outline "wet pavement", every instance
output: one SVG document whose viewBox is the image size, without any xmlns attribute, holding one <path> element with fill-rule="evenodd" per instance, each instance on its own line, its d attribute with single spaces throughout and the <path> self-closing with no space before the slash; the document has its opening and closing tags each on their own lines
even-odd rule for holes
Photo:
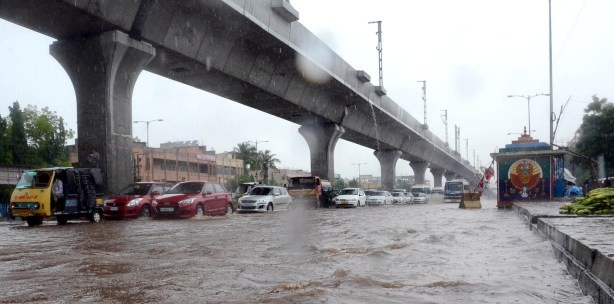
<svg viewBox="0 0 614 304">
<path fill-rule="evenodd" d="M 498 210 L 494 201 L 482 201 L 483 208 L 474 210 L 459 209 L 457 204 L 445 204 L 433 199 L 430 204 L 297 211 L 196 218 L 189 220 L 148 220 L 105 221 L 101 223 L 73 222 L 61 227 L 50 221 L 39 227 L 27 227 L 23 224 L 0 224 L 0 303 L 359 303 L 595 303 L 590 297 L 583 294 L 575 278 L 568 271 L 565 264 L 558 262 L 550 241 L 528 229 L 524 219 L 512 210 Z"/>
<path fill-rule="evenodd" d="M 524 216 L 531 223 L 531 227 L 552 240 L 555 250 L 559 251 L 556 256 L 567 265 L 570 272 L 580 284 L 584 292 L 593 296 L 597 303 L 614 303 L 614 260 L 614 215 L 595 215 L 583 216 L 559 214 L 558 209 L 566 202 L 544 202 L 540 203 L 516 203 L 514 209 Z"/>
</svg>

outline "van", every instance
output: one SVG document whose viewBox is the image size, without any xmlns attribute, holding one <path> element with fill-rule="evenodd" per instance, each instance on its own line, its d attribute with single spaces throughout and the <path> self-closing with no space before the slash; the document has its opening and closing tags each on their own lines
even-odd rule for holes
<svg viewBox="0 0 614 304">
<path fill-rule="evenodd" d="M 9 207 L 9 213 L 11 217 L 17 217 L 28 222 L 28 226 L 42 225 L 44 218 L 54 216 L 59 224 L 64 224 L 70 219 L 88 218 L 92 222 L 100 222 L 103 217 L 103 186 L 102 175 L 100 169 L 62 167 L 53 167 L 24 171 L 20 176 L 19 180 L 11 196 Z M 57 191 L 51 191 L 54 186 Z"/>
<path fill-rule="evenodd" d="M 410 192 L 413 196 L 411 204 L 412 203 L 422 203 L 426 204 L 430 201 L 431 191 L 431 187 L 427 185 L 422 184 L 418 184 L 411 187 Z"/>
</svg>

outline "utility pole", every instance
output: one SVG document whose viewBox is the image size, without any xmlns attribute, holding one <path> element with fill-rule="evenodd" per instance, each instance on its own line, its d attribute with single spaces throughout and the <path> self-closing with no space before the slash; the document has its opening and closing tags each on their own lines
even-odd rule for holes
<svg viewBox="0 0 614 304">
<path fill-rule="evenodd" d="M 382 58 L 383 60 L 382 51 L 382 34 L 381 25 L 382 21 L 372 21 L 367 23 L 372 24 L 377 23 L 378 27 L 378 31 L 376 33 L 378 36 L 378 44 L 376 48 L 378 51 L 379 71 L 379 85 L 382 89 L 383 87 L 383 65 Z"/>
<path fill-rule="evenodd" d="M 358 176 L 359 188 L 362 188 L 361 178 L 360 175 L 360 166 L 365 164 L 367 163 L 356 163 L 351 165 L 357 165 L 358 167 Z"/>
<path fill-rule="evenodd" d="M 440 110 L 445 113 L 441 115 L 443 122 L 445 126 L 445 134 L 446 144 L 448 147 L 448 119 L 447 110 Z"/>
<path fill-rule="evenodd" d="M 469 163 L 469 155 L 468 150 L 469 152 L 468 145 L 468 138 L 464 139 L 466 140 L 466 159 Z"/>
<path fill-rule="evenodd" d="M 456 124 L 455 126 L 455 152 L 459 154 L 460 156 L 459 148 L 460 150 L 460 129 Z"/>
<path fill-rule="evenodd" d="M 423 128 L 428 129 L 427 120 L 427 114 L 426 95 L 426 80 L 421 80 L 423 81 L 418 81 L 416 82 L 422 83 L 422 96 L 424 107 L 424 121 Z"/>
</svg>

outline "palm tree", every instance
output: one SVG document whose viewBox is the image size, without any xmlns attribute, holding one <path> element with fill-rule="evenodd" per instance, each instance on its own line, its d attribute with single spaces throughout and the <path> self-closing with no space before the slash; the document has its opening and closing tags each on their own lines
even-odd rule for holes
<svg viewBox="0 0 614 304">
<path fill-rule="evenodd" d="M 247 166 L 249 163 L 253 167 L 257 160 L 257 157 L 256 148 L 248 142 L 241 142 L 243 143 L 239 143 L 236 147 L 234 147 L 233 151 L 237 153 L 238 158 L 243 160 L 243 168 L 245 173 L 248 173 Z"/>
<path fill-rule="evenodd" d="M 279 159 L 275 158 L 275 154 L 271 154 L 271 150 L 266 150 L 263 152 L 259 152 L 258 155 L 258 162 L 261 164 L 262 168 L 263 179 L 268 182 L 268 173 L 269 169 L 274 169 L 276 163 L 280 163 Z"/>
</svg>

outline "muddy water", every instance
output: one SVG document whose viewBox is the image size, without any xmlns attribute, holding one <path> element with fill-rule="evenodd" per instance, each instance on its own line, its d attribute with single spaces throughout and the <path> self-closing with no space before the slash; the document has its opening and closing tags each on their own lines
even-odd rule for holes
<svg viewBox="0 0 614 304">
<path fill-rule="evenodd" d="M 575 281 L 555 259 L 550 243 L 528 230 L 521 218 L 512 211 L 497 209 L 493 201 L 486 201 L 482 210 L 461 210 L 454 204 L 433 203 L 421 205 L 373 207 L 345 210 L 334 209 L 235 215 L 228 217 L 204 218 L 188 220 L 162 220 L 107 221 L 100 224 L 74 223 L 59 227 L 50 222 L 35 228 L 0 224 L 0 303 L 370 303 L 592 303 L 590 299 L 582 295 Z"/>
</svg>

